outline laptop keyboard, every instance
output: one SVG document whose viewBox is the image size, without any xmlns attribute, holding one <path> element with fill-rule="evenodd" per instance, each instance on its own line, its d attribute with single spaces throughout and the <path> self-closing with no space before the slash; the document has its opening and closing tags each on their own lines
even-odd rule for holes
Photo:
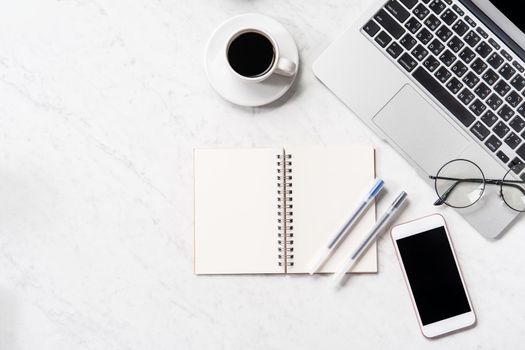
<svg viewBox="0 0 525 350">
<path fill-rule="evenodd" d="M 446 108 L 455 119 L 471 133 L 473 137 L 500 161 L 510 168 L 525 161 L 525 70 L 523 62 L 512 56 L 511 51 L 498 41 L 495 35 L 485 30 L 477 19 L 452 0 L 389 0 L 361 30 L 372 41 L 409 76 Z"/>
</svg>

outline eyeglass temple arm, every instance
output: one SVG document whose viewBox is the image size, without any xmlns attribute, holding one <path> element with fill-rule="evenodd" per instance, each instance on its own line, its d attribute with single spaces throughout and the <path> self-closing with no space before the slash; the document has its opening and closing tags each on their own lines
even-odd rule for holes
<svg viewBox="0 0 525 350">
<path fill-rule="evenodd" d="M 454 178 L 444 177 L 428 176 L 432 179 L 440 179 L 456 181 L 441 195 L 439 197 L 433 204 L 433 205 L 438 206 L 444 204 L 446 200 L 450 194 L 456 187 L 459 184 L 463 182 L 483 183 L 483 179 L 474 179 L 476 178 L 468 179 L 464 179 Z"/>
<path fill-rule="evenodd" d="M 525 184 L 525 181 L 521 180 L 507 180 L 489 179 L 485 179 L 485 183 L 495 185 L 499 185 L 512 187 L 518 189 L 521 193 L 525 195 L 525 189 L 517 185 L 518 184 Z M 450 180 L 460 182 L 468 182 L 481 183 L 484 181 L 481 179 L 464 179 L 447 177 L 443 177 L 429 176 L 429 178 L 434 179 Z"/>
<path fill-rule="evenodd" d="M 512 187 L 519 190 L 524 196 L 525 194 L 525 189 L 518 185 L 516 184 L 525 184 L 525 181 L 515 180 L 486 180 L 486 183 L 491 184 L 505 186 Z"/>
<path fill-rule="evenodd" d="M 449 195 L 453 190 L 460 182 L 455 182 L 440 196 L 438 196 L 438 199 L 432 204 L 435 206 L 443 205 L 448 197 Z"/>
<path fill-rule="evenodd" d="M 462 182 L 466 182 L 483 183 L 483 179 L 465 179 L 446 177 L 429 176 L 429 178 L 434 180 L 438 179 L 456 181 L 456 182 L 451 185 L 440 197 L 434 204 L 436 206 L 444 204 L 445 201 L 457 185 Z M 525 183 L 525 181 L 517 180 L 506 180 L 486 179 L 485 183 L 496 185 L 507 186 L 512 187 L 518 189 L 525 196 L 525 190 L 519 186 L 515 183 Z"/>
</svg>

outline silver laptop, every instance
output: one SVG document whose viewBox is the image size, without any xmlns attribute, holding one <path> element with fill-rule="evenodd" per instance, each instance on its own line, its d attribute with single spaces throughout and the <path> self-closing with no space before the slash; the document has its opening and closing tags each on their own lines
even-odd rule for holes
<svg viewBox="0 0 525 350">
<path fill-rule="evenodd" d="M 482 168 L 486 177 L 500 179 L 514 165 L 525 161 L 525 20 L 521 15 L 520 2 L 505 0 L 381 0 L 372 5 L 363 16 L 326 49 L 315 63 L 313 69 L 316 76 L 369 127 L 401 154 L 431 186 L 429 175 L 434 175 L 444 163 L 456 158 L 470 159 Z M 520 214 L 507 207 L 499 197 L 499 186 L 488 186 L 481 201 L 475 205 L 457 211 L 482 235 L 492 238 L 499 236 Z"/>
</svg>

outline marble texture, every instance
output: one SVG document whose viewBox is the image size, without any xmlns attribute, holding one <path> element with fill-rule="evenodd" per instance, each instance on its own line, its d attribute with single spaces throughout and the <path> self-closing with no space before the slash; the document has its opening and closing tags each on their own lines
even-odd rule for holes
<svg viewBox="0 0 525 350">
<path fill-rule="evenodd" d="M 0 279 L 0 349 L 387 349 L 517 349 L 525 340 L 525 282 L 525 223 L 519 221 L 503 239 L 494 242 L 484 239 L 452 210 L 444 209 L 478 317 L 476 328 L 434 341 L 425 340 L 419 332 L 390 240 L 386 236 L 379 243 L 380 274 L 353 277 L 347 287 L 337 293 L 329 288 L 327 279 L 298 276 L 235 276 L 195 277 L 192 272 L 192 148 L 209 146 L 342 145 L 369 141 L 377 147 L 378 170 L 393 190 L 406 189 L 412 202 L 400 221 L 432 213 L 434 193 L 392 149 L 376 137 L 315 79 L 310 69 L 312 62 L 333 38 L 371 2 L 366 0 L 303 1 L 235 0 L 206 1 L 158 0 L 18 0 L 4 3 L 0 16 Z M 302 66 L 297 83 L 285 99 L 264 108 L 240 108 L 223 101 L 208 85 L 203 67 L 204 44 L 215 27 L 229 16 L 255 11 L 278 19 L 291 31 L 299 46 Z"/>
</svg>

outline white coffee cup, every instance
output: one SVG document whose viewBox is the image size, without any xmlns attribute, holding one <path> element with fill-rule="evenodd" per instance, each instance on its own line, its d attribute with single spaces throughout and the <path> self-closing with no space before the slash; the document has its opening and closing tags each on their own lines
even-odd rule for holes
<svg viewBox="0 0 525 350">
<path fill-rule="evenodd" d="M 257 82 L 261 82 L 267 79 L 273 74 L 290 77 L 296 75 L 296 64 L 285 57 L 281 57 L 279 47 L 274 38 L 264 30 L 253 28 L 246 28 L 235 31 L 229 38 L 225 50 L 226 60 L 230 69 L 236 77 L 244 81 Z M 270 58 L 270 48 L 272 53 L 271 61 Z"/>
</svg>

